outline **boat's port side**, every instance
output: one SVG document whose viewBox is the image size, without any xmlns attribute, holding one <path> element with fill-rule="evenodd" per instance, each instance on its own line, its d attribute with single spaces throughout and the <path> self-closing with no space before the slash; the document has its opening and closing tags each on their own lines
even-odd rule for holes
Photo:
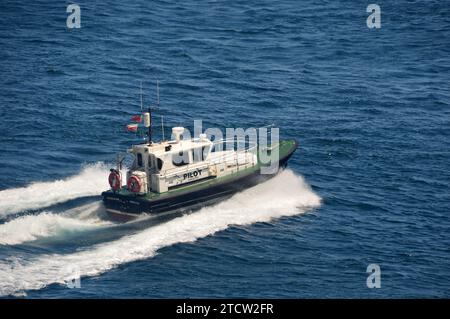
<svg viewBox="0 0 450 319">
<path fill-rule="evenodd" d="M 136 215 L 141 213 L 156 214 L 169 211 L 180 211 L 194 209 L 201 206 L 230 196 L 238 192 L 255 185 L 274 176 L 276 174 L 260 174 L 260 164 L 257 165 L 248 166 L 232 172 L 221 177 L 213 176 L 206 179 L 195 181 L 177 186 L 163 193 L 151 192 L 142 195 L 131 192 L 125 187 L 117 191 L 110 190 L 102 193 L 104 203 L 108 211 L 113 214 L 120 214 L 121 211 L 130 216 Z M 297 142 L 293 140 L 283 141 L 277 146 L 279 149 L 279 163 L 280 168 L 285 166 L 288 160 L 297 147 Z"/>
</svg>

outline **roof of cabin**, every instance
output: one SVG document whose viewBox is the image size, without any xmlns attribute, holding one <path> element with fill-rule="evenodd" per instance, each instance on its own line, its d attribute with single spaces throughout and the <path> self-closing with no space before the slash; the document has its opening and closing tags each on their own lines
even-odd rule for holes
<svg viewBox="0 0 450 319">
<path fill-rule="evenodd" d="M 150 146 L 146 143 L 143 144 L 133 145 L 132 150 L 138 150 L 147 149 L 147 152 L 155 155 L 156 156 L 160 156 L 167 153 L 171 153 L 183 151 L 201 147 L 213 145 L 211 141 L 207 140 L 200 141 L 199 139 L 192 139 L 190 140 L 182 140 L 178 142 L 174 141 L 167 141 L 153 142 Z M 171 149 L 169 151 L 165 151 L 167 146 L 171 146 Z"/>
</svg>

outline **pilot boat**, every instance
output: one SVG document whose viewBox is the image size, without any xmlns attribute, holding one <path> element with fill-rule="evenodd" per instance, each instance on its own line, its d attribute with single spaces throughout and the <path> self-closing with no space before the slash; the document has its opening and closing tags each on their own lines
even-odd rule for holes
<svg viewBox="0 0 450 319">
<path fill-rule="evenodd" d="M 132 146 L 127 152 L 133 156 L 132 166 L 126 171 L 126 177 L 122 176 L 122 162 L 118 159 L 117 168 L 111 168 L 108 179 L 111 188 L 101 194 L 107 213 L 114 218 L 128 219 L 136 217 L 142 214 L 158 214 L 168 212 L 178 212 L 197 209 L 203 206 L 215 203 L 245 189 L 253 186 L 275 176 L 279 169 L 286 166 L 287 162 L 298 146 L 296 140 L 281 140 L 268 146 L 250 145 L 243 149 L 224 150 L 220 145 L 224 145 L 228 140 L 211 141 L 206 134 L 199 134 L 197 138 L 183 139 L 184 127 L 172 127 L 172 140 L 162 140 L 154 143 L 151 139 L 151 114 L 150 109 L 143 116 L 145 125 L 148 129 L 148 140 L 143 143 Z M 262 159 L 263 151 L 267 155 L 275 152 L 277 156 L 276 170 L 269 173 L 263 174 L 262 169 L 267 166 Z"/>
</svg>

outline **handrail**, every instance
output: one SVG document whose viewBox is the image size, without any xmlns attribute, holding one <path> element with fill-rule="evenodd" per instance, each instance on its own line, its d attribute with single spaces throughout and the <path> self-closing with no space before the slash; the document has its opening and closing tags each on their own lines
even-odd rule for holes
<svg viewBox="0 0 450 319">
<path fill-rule="evenodd" d="M 216 156 L 210 161 L 193 163 L 189 163 L 180 167 L 170 168 L 164 171 L 166 177 L 176 175 L 184 172 L 195 167 L 195 168 L 199 168 L 204 166 L 208 167 L 208 162 L 216 164 L 221 163 L 235 163 L 236 167 L 239 168 L 239 163 L 240 155 L 249 153 L 256 154 L 258 147 L 258 142 L 250 144 L 250 140 L 245 149 L 241 149 L 235 150 L 234 148 L 231 150 L 220 150 L 225 153 L 220 156 Z M 222 145 L 229 142 L 236 143 L 242 142 L 242 139 L 239 139 L 239 136 L 234 136 L 231 138 L 224 138 L 217 140 L 212 141 L 212 145 L 214 148 L 219 145 Z M 263 128 L 274 127 L 274 123 L 266 126 L 261 127 L 259 128 Z M 195 142 L 200 140 L 200 138 L 192 138 L 191 141 Z M 271 131 L 267 131 L 268 138 L 271 134 Z M 245 165 L 248 161 L 248 158 L 245 156 Z M 246 138 L 244 137 L 243 143 L 246 144 Z"/>
<path fill-rule="evenodd" d="M 233 144 L 236 140 L 236 137 L 241 137 L 239 136 L 234 136 L 231 138 L 224 138 L 217 140 L 215 140 L 212 142 L 214 146 L 228 142 L 233 142 Z M 257 128 L 256 129 L 273 127 L 276 125 L 273 123 L 271 124 Z M 267 133 L 267 137 L 271 136 L 272 132 L 269 130 Z M 243 139 L 238 139 L 237 141 L 238 143 Z M 246 142 L 245 139 L 245 135 L 244 138 L 244 143 Z M 192 140 L 198 140 L 198 138 L 196 138 Z M 257 146 L 257 142 L 256 145 L 254 146 Z"/>
<path fill-rule="evenodd" d="M 190 163 L 186 165 L 179 167 L 172 168 L 165 170 L 165 176 L 167 177 L 175 175 L 179 173 L 183 173 L 191 169 L 196 168 L 209 167 L 208 164 L 233 163 L 238 167 L 239 165 L 239 155 L 251 153 L 254 154 L 252 150 L 257 148 L 255 147 L 251 147 L 253 148 L 241 151 L 236 151 L 232 150 L 228 152 L 222 156 L 218 156 L 210 161 L 199 162 L 195 163 Z M 247 164 L 247 157 L 245 157 L 245 161 Z"/>
</svg>

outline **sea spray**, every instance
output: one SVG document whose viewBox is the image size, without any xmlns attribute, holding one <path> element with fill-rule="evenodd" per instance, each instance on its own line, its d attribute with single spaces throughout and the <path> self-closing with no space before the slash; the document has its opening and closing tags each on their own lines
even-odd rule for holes
<svg viewBox="0 0 450 319">
<path fill-rule="evenodd" d="M 85 196 L 100 195 L 101 192 L 109 188 L 107 177 L 108 177 L 108 167 L 103 163 L 99 163 L 88 165 L 81 170 L 79 174 L 64 179 L 47 182 L 35 182 L 25 187 L 9 189 L 0 191 L 0 218 L 7 215 L 33 209 L 38 209 L 69 200 Z"/>
<path fill-rule="evenodd" d="M 97 214 L 101 207 L 100 201 L 95 203 L 78 207 L 60 214 L 56 214 L 52 212 L 43 212 L 37 215 L 26 215 L 18 217 L 10 221 L 0 225 L 0 245 L 15 245 L 20 244 L 38 239 L 50 237 L 59 236 L 97 229 L 102 226 L 108 226 L 110 223 L 100 219 Z"/>
</svg>

